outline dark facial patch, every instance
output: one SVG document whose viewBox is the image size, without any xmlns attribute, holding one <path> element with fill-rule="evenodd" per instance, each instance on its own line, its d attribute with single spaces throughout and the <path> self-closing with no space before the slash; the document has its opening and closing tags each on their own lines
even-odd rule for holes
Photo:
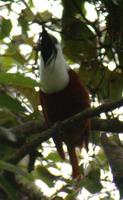
<svg viewBox="0 0 123 200">
<path fill-rule="evenodd" d="M 47 32 L 44 28 L 43 31 L 41 35 L 42 37 L 40 41 L 40 48 L 45 65 L 47 62 L 47 64 L 50 63 L 53 58 L 56 57 L 57 51 L 56 47 L 55 46 L 55 45 L 57 42 L 56 38 L 53 36 L 47 33 Z"/>
</svg>

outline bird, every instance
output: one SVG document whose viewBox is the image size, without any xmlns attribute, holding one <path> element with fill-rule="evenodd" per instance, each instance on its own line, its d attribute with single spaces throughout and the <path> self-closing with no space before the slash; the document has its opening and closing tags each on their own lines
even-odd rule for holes
<svg viewBox="0 0 123 200">
<path fill-rule="evenodd" d="M 39 93 L 42 109 L 47 126 L 50 127 L 54 125 L 58 122 L 63 121 L 88 108 L 90 108 L 90 98 L 88 90 L 83 83 L 75 70 L 71 69 L 66 60 L 62 50 L 61 46 L 56 37 L 48 32 L 44 26 L 40 35 L 38 43 L 38 50 L 40 53 L 40 62 L 39 67 L 40 81 L 41 85 Z M 67 159 L 66 158 L 66 153 L 63 148 L 65 144 L 67 148 L 67 155 L 69 156 L 69 160 L 72 167 L 72 175 L 73 179 L 76 179 L 82 176 L 81 175 L 76 149 L 79 148 L 85 147 L 88 152 L 88 146 L 91 127 L 90 123 L 90 119 L 85 119 L 87 120 L 82 121 L 81 126 L 79 129 L 76 127 L 68 133 L 59 133 L 55 132 L 52 136 L 54 142 L 58 153 L 63 160 Z"/>
</svg>

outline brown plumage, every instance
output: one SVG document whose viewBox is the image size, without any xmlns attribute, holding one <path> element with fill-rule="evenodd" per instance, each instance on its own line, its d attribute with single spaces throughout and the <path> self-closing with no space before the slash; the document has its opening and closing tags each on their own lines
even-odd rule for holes
<svg viewBox="0 0 123 200">
<path fill-rule="evenodd" d="M 68 72 L 69 76 L 69 82 L 67 86 L 63 89 L 61 91 L 55 92 L 51 94 L 48 94 L 40 90 L 40 99 L 43 110 L 44 116 L 46 120 L 48 127 L 50 127 L 57 122 L 60 121 L 64 120 L 80 112 L 89 107 L 90 107 L 89 94 L 87 90 L 83 84 L 80 80 L 79 77 L 76 72 L 71 69 L 70 68 Z M 78 130 L 76 127 L 73 131 L 66 133 L 54 133 L 53 138 L 55 144 L 58 152 L 62 159 L 65 159 L 65 156 L 63 148 L 63 143 L 65 143 L 67 147 L 68 153 L 70 158 L 70 162 L 72 166 L 72 172 L 73 178 L 77 178 L 80 174 L 80 170 L 78 164 L 78 160 L 76 154 L 75 147 L 81 147 L 85 146 L 87 150 L 88 148 L 88 144 L 90 128 L 90 120 L 88 119 L 83 122 L 82 121 L 81 128 Z"/>
</svg>

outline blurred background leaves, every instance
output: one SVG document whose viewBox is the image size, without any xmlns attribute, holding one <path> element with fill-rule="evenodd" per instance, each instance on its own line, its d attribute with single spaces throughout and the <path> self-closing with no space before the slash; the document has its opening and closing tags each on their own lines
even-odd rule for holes
<svg viewBox="0 0 123 200">
<path fill-rule="evenodd" d="M 46 5 L 44 9 L 43 0 L 36 7 L 36 2 L 32 0 L 1 0 L 0 5 L 0 199 L 27 199 L 31 200 L 46 199 L 85 199 L 85 189 L 89 200 L 96 197 L 103 199 L 118 199 L 118 192 L 112 182 L 112 174 L 106 157 L 102 149 L 98 131 L 91 140 L 88 154 L 82 152 L 80 155 L 81 160 L 80 164 L 84 179 L 78 184 L 70 178 L 71 169 L 68 161 L 62 161 L 56 153 L 55 147 L 51 140 L 46 141 L 30 153 L 30 162 L 28 163 L 29 158 L 25 158 L 17 165 L 6 162 L 7 158 L 18 152 L 20 148 L 30 140 L 33 135 L 31 132 L 19 141 L 11 132 L 10 129 L 28 122 L 31 120 L 43 120 L 40 105 L 38 92 L 40 88 L 38 66 L 39 60 L 35 66 L 35 49 L 38 38 L 41 31 L 41 25 L 44 24 L 49 32 L 55 35 L 61 42 L 64 54 L 70 66 L 76 70 L 80 77 L 87 86 L 91 95 L 92 107 L 111 100 L 116 100 L 122 97 L 123 85 L 123 6 L 122 1 L 92 0 L 60 0 L 62 1 L 45 0 Z M 122 120 L 122 112 L 113 112 L 107 113 L 101 116 L 107 119 L 118 119 Z M 117 135 L 114 137 L 110 137 L 108 142 L 115 142 L 116 147 L 122 148 L 122 139 Z M 39 178 L 42 184 L 39 191 L 34 185 Z M 27 171 L 30 167 L 32 170 L 29 175 Z M 17 133 L 21 138 L 21 130 Z M 107 187 L 110 182 L 111 188 Z M 31 176 L 31 182 L 28 177 Z M 120 180 L 122 184 L 122 175 Z"/>
</svg>

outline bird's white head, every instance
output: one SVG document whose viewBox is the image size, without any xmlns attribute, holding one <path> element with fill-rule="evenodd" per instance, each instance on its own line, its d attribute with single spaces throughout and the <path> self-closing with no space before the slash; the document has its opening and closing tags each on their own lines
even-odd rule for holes
<svg viewBox="0 0 123 200">
<path fill-rule="evenodd" d="M 67 85 L 69 81 L 69 77 L 68 72 L 69 68 L 63 55 L 61 47 L 58 41 L 54 36 L 50 34 L 43 28 L 43 30 L 41 34 L 41 39 L 39 43 L 40 59 L 41 60 L 40 67 L 40 74 L 41 88 L 44 92 L 49 93 L 54 93 L 59 91 L 65 88 Z"/>
</svg>

